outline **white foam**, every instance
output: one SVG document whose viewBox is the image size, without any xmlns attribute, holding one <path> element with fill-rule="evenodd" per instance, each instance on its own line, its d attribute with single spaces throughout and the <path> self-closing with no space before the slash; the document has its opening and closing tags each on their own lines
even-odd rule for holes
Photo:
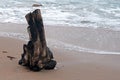
<svg viewBox="0 0 120 80">
<path fill-rule="evenodd" d="M 18 23 L 24 23 L 25 21 L 24 15 L 27 14 L 28 11 L 29 13 L 30 9 L 26 8 L 19 8 L 19 9 L 16 7 L 12 8 L 0 8 L 0 14 L 1 12 L 0 17 L 1 22 L 5 22 Z"/>
<path fill-rule="evenodd" d="M 118 1 L 114 1 L 109 4 L 108 3 L 110 2 L 98 0 L 86 0 L 88 1 L 82 0 L 61 0 L 58 4 L 58 0 L 44 0 L 46 1 L 38 0 L 30 0 L 32 1 L 26 0 L 25 1 L 19 0 L 1 0 L 0 5 L 0 22 L 4 22 L 19 23 L 24 23 L 26 22 L 24 17 L 27 13 L 36 9 L 35 7 L 32 7 L 32 4 L 36 3 L 40 3 L 44 5 L 45 6 L 38 7 L 36 7 L 41 9 L 44 22 L 44 23 L 48 24 L 62 25 L 85 27 L 95 27 L 95 28 L 99 27 L 103 27 L 103 28 L 107 27 L 116 30 L 120 27 L 120 6 L 116 6 L 110 7 L 109 6 L 115 2 L 117 2 Z M 89 22 L 87 23 L 80 23 L 84 21 Z M 103 6 L 101 5 L 109 5 L 107 6 Z"/>
</svg>

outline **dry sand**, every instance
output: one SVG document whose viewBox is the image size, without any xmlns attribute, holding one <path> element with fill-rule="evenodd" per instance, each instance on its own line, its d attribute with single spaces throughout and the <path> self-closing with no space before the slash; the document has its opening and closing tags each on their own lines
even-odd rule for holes
<svg viewBox="0 0 120 80">
<path fill-rule="evenodd" d="M 46 27 L 46 35 L 48 42 L 48 44 L 50 48 L 54 54 L 54 56 L 58 63 L 55 69 L 53 70 L 43 70 L 39 72 L 33 72 L 29 70 L 22 66 L 18 65 L 18 61 L 22 52 L 22 47 L 25 42 L 26 44 L 26 41 L 21 40 L 12 38 L 4 37 L 0 37 L 0 80 L 120 80 L 120 55 L 116 55 L 110 54 L 109 55 L 103 54 L 96 54 L 85 51 L 80 51 L 64 49 L 64 47 L 63 47 L 52 45 L 51 40 L 62 41 L 66 43 L 71 43 L 71 44 L 80 46 L 85 47 L 92 48 L 96 47 L 96 49 L 103 50 L 111 51 L 115 52 L 120 51 L 119 46 L 120 42 L 118 41 L 120 36 L 119 31 L 104 30 L 100 29 L 95 30 L 96 33 L 100 33 L 95 35 L 93 29 L 89 30 L 86 28 L 76 28 L 72 28 L 71 26 L 71 29 L 60 27 L 59 28 L 53 27 Z M 0 24 L 1 32 L 15 32 L 22 33 L 27 35 L 26 30 L 26 25 L 16 24 Z M 104 47 L 95 46 L 99 44 L 97 43 L 91 42 L 92 41 L 96 41 L 96 40 L 98 37 L 100 41 L 102 41 L 104 42 L 99 45 Z M 88 36 L 90 40 L 89 44 L 87 41 L 84 37 L 85 35 L 86 37 L 87 33 L 93 35 L 92 37 Z M 99 34 L 107 36 L 106 39 L 103 39 L 97 35 L 99 35 Z M 113 48 L 115 49 L 110 48 L 114 46 L 112 46 L 110 45 L 114 45 L 116 44 L 117 45 Z M 8 57 L 14 57 L 12 60 Z M 113 37 L 110 39 L 109 41 L 109 37 Z M 82 43 L 87 43 L 87 44 L 82 45 L 84 44 Z M 103 41 L 107 40 L 108 37 L 108 41 Z M 106 46 L 110 46 L 108 48 Z M 78 35 L 76 34 L 81 33 Z M 11 26 L 11 28 L 8 27 Z M 107 45 L 105 46 L 104 46 L 102 45 Z M 104 48 L 104 49 L 101 48 L 105 47 Z M 75 40 L 74 42 L 72 41 Z M 78 44 L 76 43 L 79 42 Z M 86 35 L 85 33 L 86 31 Z M 71 40 L 70 38 L 71 36 Z"/>
</svg>

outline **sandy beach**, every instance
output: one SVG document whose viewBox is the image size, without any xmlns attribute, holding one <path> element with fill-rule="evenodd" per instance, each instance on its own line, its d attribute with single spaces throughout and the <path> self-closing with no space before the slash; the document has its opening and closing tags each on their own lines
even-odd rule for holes
<svg viewBox="0 0 120 80">
<path fill-rule="evenodd" d="M 33 72 L 26 68 L 22 66 L 18 65 L 18 61 L 22 52 L 22 48 L 23 44 L 27 43 L 28 35 L 26 29 L 27 25 L 24 24 L 0 23 L 0 80 L 120 80 L 120 54 L 117 53 L 120 53 L 120 31 L 115 31 L 108 29 L 96 28 L 98 29 L 90 28 L 66 27 L 60 26 L 58 27 L 45 25 L 46 37 L 48 46 L 52 51 L 54 54 L 54 56 L 57 61 L 57 65 L 55 69 L 53 70 L 43 70 L 39 72 Z M 14 57 L 11 61 L 10 57 Z M 20 36 L 25 36 L 25 38 Z M 18 35 L 18 33 L 20 34 L 22 35 Z"/>
</svg>

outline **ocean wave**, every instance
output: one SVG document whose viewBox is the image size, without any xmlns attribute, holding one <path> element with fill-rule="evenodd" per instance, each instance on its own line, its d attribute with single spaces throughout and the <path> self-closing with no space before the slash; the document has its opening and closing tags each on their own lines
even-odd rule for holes
<svg viewBox="0 0 120 80">
<path fill-rule="evenodd" d="M 0 3 L 0 22 L 4 22 L 19 23 L 24 23 L 26 22 L 24 17 L 27 13 L 33 11 L 33 10 L 37 8 L 32 7 L 32 6 L 35 2 L 36 3 L 44 5 L 40 7 L 36 7 L 39 9 L 41 9 L 43 18 L 45 24 L 52 25 L 63 25 L 79 27 L 93 27 L 97 28 L 100 27 L 107 28 L 105 27 L 115 30 L 120 30 L 120 8 L 119 4 L 120 2 L 117 0 L 81 0 L 44 0 L 46 1 L 40 0 L 30 0 L 32 1 L 26 0 L 6 0 L 2 0 Z"/>
</svg>

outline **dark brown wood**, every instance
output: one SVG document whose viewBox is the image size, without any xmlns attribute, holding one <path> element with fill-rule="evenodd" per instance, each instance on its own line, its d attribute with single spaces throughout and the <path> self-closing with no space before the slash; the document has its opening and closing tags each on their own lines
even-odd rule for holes
<svg viewBox="0 0 120 80">
<path fill-rule="evenodd" d="M 41 14 L 40 9 L 37 9 L 31 13 L 29 13 L 25 16 L 29 26 L 28 26 L 27 30 L 28 30 L 29 37 L 29 41 L 28 43 L 23 45 L 23 53 L 21 57 L 22 57 L 20 61 L 19 62 L 20 65 L 23 65 L 29 67 L 31 70 L 38 71 L 42 69 L 54 69 L 55 65 L 56 65 L 56 61 L 54 60 L 53 59 L 53 54 L 47 46 L 46 40 L 45 38 L 45 34 L 43 22 Z"/>
</svg>

